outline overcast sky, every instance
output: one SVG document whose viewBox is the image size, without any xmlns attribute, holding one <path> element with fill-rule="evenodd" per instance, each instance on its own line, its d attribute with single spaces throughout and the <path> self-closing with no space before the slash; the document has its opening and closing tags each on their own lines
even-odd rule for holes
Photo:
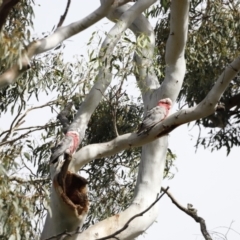
<svg viewBox="0 0 240 240">
<path fill-rule="evenodd" d="M 169 139 L 169 147 L 177 156 L 176 164 L 178 171 L 173 179 L 169 181 L 164 180 L 164 187 L 169 186 L 172 193 L 180 203 L 186 206 L 190 202 L 198 211 L 199 215 L 205 219 L 210 232 L 220 232 L 222 235 L 214 235 L 213 239 L 217 240 L 224 239 L 222 236 L 227 233 L 228 240 L 235 240 L 240 239 L 240 176 L 239 171 L 240 167 L 239 158 L 239 150 L 235 147 L 227 158 L 225 149 L 212 153 L 208 150 L 199 149 L 196 153 L 194 147 L 198 134 L 197 129 L 190 130 L 186 126 L 182 126 L 172 132 Z M 198 223 L 176 208 L 166 195 L 160 202 L 160 212 L 158 220 L 147 231 L 147 233 L 139 238 L 141 240 L 157 240 L 161 239 L 166 240 L 174 240 L 178 239 L 191 240 L 203 240 Z M 67 0 L 37 0 L 36 3 L 42 6 L 36 7 L 35 13 L 36 17 L 34 23 L 36 33 L 40 33 L 52 30 L 53 26 L 57 24 L 60 16 L 63 13 Z M 67 60 L 71 60 L 74 54 L 85 54 L 87 49 L 86 43 L 90 37 L 92 32 L 97 30 L 106 31 L 110 29 L 112 25 L 106 18 L 97 24 L 81 33 L 77 36 L 66 41 L 65 56 Z M 80 19 L 96 9 L 99 5 L 99 0 L 94 0 L 84 1 L 72 0 L 69 12 L 64 25 Z M 231 230 L 228 232 L 228 228 L 233 220 L 232 227 L 237 233 Z"/>
</svg>

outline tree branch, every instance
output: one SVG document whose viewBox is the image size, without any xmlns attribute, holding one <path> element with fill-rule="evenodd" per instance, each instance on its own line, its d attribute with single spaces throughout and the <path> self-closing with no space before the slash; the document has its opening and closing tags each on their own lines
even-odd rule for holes
<svg viewBox="0 0 240 240">
<path fill-rule="evenodd" d="M 85 131 L 90 118 L 93 113 L 98 105 L 102 98 L 102 92 L 103 94 L 111 82 L 112 78 L 111 67 L 111 61 L 112 53 L 123 32 L 128 28 L 139 14 L 153 4 L 157 0 L 149 0 L 147 1 L 140 1 L 135 4 L 122 14 L 120 18 L 113 28 L 110 31 L 102 44 L 101 49 L 99 53 L 99 62 L 104 63 L 99 67 L 99 72 L 96 78 L 96 82 L 86 97 L 74 119 L 68 130 L 70 132 L 74 132 L 79 134 L 79 144 L 80 144 L 85 135 Z M 58 145 L 56 149 L 53 153 L 50 160 L 51 163 L 56 163 L 58 158 L 63 155 L 66 150 L 67 152 L 73 142 L 66 135 Z M 107 1 L 101 0 L 102 3 L 109 2 Z"/>
<path fill-rule="evenodd" d="M 17 137 L 13 139 L 4 141 L 0 143 L 0 146 L 2 146 L 6 144 L 12 144 L 17 141 L 21 139 L 31 133 L 36 131 L 41 130 L 46 128 L 46 125 L 42 125 L 44 126 L 35 126 L 33 130 L 31 127 L 25 129 L 30 129 L 30 130 Z M 55 126 L 55 124 L 51 125 L 54 126 Z M 26 130 L 24 129 L 19 129 L 22 130 Z"/>
<path fill-rule="evenodd" d="M 166 50 L 165 59 L 166 63 L 165 74 L 165 78 L 161 86 L 158 90 L 161 97 L 160 99 L 168 97 L 172 100 L 173 104 L 175 102 L 182 86 L 183 81 L 185 76 L 186 68 L 186 62 L 184 57 L 186 44 L 187 40 L 188 31 L 189 15 L 189 8 L 190 0 L 181 0 L 177 1 L 171 1 L 170 27 L 170 31 L 166 46 Z"/>
<path fill-rule="evenodd" d="M 66 8 L 64 13 L 60 18 L 59 22 L 57 26 L 57 28 L 61 27 L 67 15 L 71 1 L 72 0 L 68 0 Z"/>
<path fill-rule="evenodd" d="M 100 20 L 105 17 L 107 13 L 113 4 L 114 0 L 108 0 L 106 3 L 101 5 L 100 7 L 83 19 L 64 27 L 57 28 L 55 32 L 47 37 L 40 40 L 36 40 L 29 44 L 26 51 L 22 55 L 23 57 L 18 61 L 22 63 L 13 65 L 10 69 L 6 70 L 0 77 L 0 89 L 6 86 L 15 82 L 17 77 L 24 72 L 29 69 L 30 65 L 30 59 L 36 55 L 50 50 L 57 46 L 60 43 L 74 35 L 84 30 Z"/>
<path fill-rule="evenodd" d="M 167 142 L 167 138 L 162 138 L 150 146 L 150 159 L 148 159 L 147 154 L 143 154 L 143 165 L 140 169 L 138 183 L 136 187 L 135 195 L 131 206 L 123 212 L 116 216 L 114 216 L 96 224 L 76 237 L 79 239 L 94 239 L 111 234 L 117 229 L 125 224 L 127 220 L 133 216 L 132 212 L 141 212 L 153 202 L 156 198 L 156 194 L 159 192 L 161 180 L 163 176 L 164 166 L 166 156 Z M 156 0 L 140 0 L 123 13 L 115 25 L 111 30 L 102 45 L 99 59 L 101 63 L 104 63 L 99 72 L 96 83 L 82 104 L 73 124 L 72 123 L 68 131 L 78 131 L 81 140 L 84 136 L 85 130 L 90 117 L 102 98 L 102 94 L 111 81 L 110 62 L 113 49 L 124 31 L 129 27 L 139 14 L 153 4 Z M 127 231 L 121 232 L 119 238 L 133 238 L 139 235 L 140 232 L 147 229 L 157 217 L 157 207 L 155 206 L 147 212 L 150 217 L 145 222 L 138 219 L 134 219 L 134 224 L 131 222 Z M 73 224 L 70 226 L 71 217 L 69 211 L 67 219 L 65 216 L 66 223 L 68 230 L 72 231 L 76 229 Z M 51 207 L 52 215 L 59 215 L 63 211 L 56 204 Z M 50 231 L 51 225 L 47 228 L 50 232 L 46 237 L 59 233 L 64 227 L 54 229 L 54 234 L 49 235 L 53 231 Z M 60 165 L 60 160 L 55 163 L 50 166 L 57 170 Z M 144 188 L 144 195 L 149 196 L 145 199 L 142 195 L 141 188 Z M 149 174 L 153 177 L 151 182 L 148 182 Z M 163 151 L 155 151 L 160 148 L 163 147 Z M 54 222 L 55 217 L 52 217 L 51 222 Z M 69 163 L 71 164 L 76 160 L 74 159 Z M 54 171 L 50 175 L 55 176 Z M 112 226 L 107 228 L 103 226 Z"/>
<path fill-rule="evenodd" d="M 114 4 L 114 7 L 119 7 L 129 2 L 134 2 L 131 0 L 116 0 Z"/>
<path fill-rule="evenodd" d="M 29 179 L 25 179 L 15 176 L 7 176 L 7 180 L 10 181 L 15 181 L 22 184 L 30 183 L 41 182 L 43 183 L 50 180 L 50 178 L 37 178 Z"/>
<path fill-rule="evenodd" d="M 205 121 L 203 122 L 203 126 L 213 128 L 219 127 L 220 128 L 224 129 L 229 122 L 229 118 L 239 112 L 238 110 L 240 107 L 240 94 L 237 94 L 229 98 L 227 98 L 221 101 L 218 105 L 215 113 L 209 116 L 208 116 L 206 120 L 210 120 L 210 123 L 209 121 Z M 232 110 L 231 110 L 234 106 L 236 108 Z"/>
<path fill-rule="evenodd" d="M 129 227 L 130 222 L 132 222 L 135 218 L 143 216 L 146 212 L 150 210 L 163 196 L 163 195 L 168 192 L 166 191 L 170 188 L 168 186 L 167 189 L 158 197 L 157 198 L 150 206 L 140 213 L 135 215 L 129 219 L 123 227 L 114 233 L 105 237 L 96 239 L 97 240 L 105 240 L 113 238 L 118 239 L 120 238 L 116 237 L 116 235 L 117 235 Z M 77 230 L 71 232 L 67 232 L 65 231 L 61 233 L 46 239 L 43 240 L 60 239 L 64 239 L 64 237 L 69 236 L 67 237 L 73 236 L 77 234 L 80 234 L 81 232 L 79 228 L 75 229 Z"/>
<path fill-rule="evenodd" d="M 200 224 L 200 228 L 203 235 L 205 239 L 206 240 L 212 240 L 212 238 L 208 232 L 207 229 L 206 225 L 205 220 L 197 215 L 197 210 L 193 208 L 192 204 L 188 204 L 188 207 L 186 208 L 179 203 L 178 202 L 168 190 L 163 187 L 161 187 L 161 190 L 163 190 L 165 194 L 166 193 L 173 203 L 176 206 L 182 211 L 186 213 L 187 215 L 191 216 L 194 220 Z"/>
<path fill-rule="evenodd" d="M 136 133 L 128 133 L 120 136 L 106 143 L 94 144 L 89 145 L 82 148 L 75 154 L 74 158 L 75 160 L 71 162 L 70 166 L 73 171 L 77 171 L 84 165 L 94 159 L 109 156 L 117 153 L 125 149 L 128 149 L 132 147 L 138 147 L 150 142 L 169 133 L 176 128 L 181 125 L 210 115 L 215 112 L 215 108 L 222 94 L 230 82 L 240 70 L 240 58 L 236 58 L 224 71 L 206 97 L 197 105 L 193 107 L 187 109 L 183 109 L 173 114 L 150 130 L 147 135 L 138 136 Z"/>
<path fill-rule="evenodd" d="M 22 105 L 21 107 L 18 114 L 12 123 L 10 128 L 9 131 L 11 132 L 18 128 L 21 124 L 21 123 L 28 113 L 34 110 L 39 109 L 46 107 L 50 107 L 50 106 L 54 105 L 54 102 L 55 104 L 57 100 L 53 101 L 51 101 L 39 106 L 32 107 L 26 110 L 24 114 L 23 113 L 21 117 L 19 117 L 22 109 L 23 107 Z"/>
<path fill-rule="evenodd" d="M 163 190 L 163 193 L 159 196 L 157 198 L 150 206 L 143 211 L 138 214 L 137 214 L 130 218 L 124 226 L 120 229 L 114 233 L 105 237 L 96 239 L 97 240 L 105 240 L 110 239 L 116 237 L 114 238 L 119 239 L 115 236 L 117 235 L 129 227 L 130 222 L 132 222 L 135 218 L 143 216 L 146 212 L 147 212 L 162 198 L 165 193 L 169 194 L 167 192 L 169 188 L 168 186 L 167 188 Z"/>
</svg>

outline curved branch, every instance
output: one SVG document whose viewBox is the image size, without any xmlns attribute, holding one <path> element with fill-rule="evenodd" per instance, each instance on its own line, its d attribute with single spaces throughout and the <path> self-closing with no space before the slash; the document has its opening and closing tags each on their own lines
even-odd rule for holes
<svg viewBox="0 0 240 240">
<path fill-rule="evenodd" d="M 121 229 L 132 216 L 140 213 L 148 208 L 156 199 L 159 195 L 159 191 L 164 168 L 165 161 L 159 161 L 166 158 L 167 140 L 164 136 L 163 138 L 159 140 L 154 142 L 154 146 L 149 145 L 151 149 L 154 150 L 154 147 L 159 147 L 163 150 L 157 152 L 157 154 L 149 154 L 147 159 L 145 153 L 142 154 L 141 164 L 143 164 L 138 174 L 138 181 L 135 190 L 134 198 L 130 206 L 124 211 L 106 219 L 90 227 L 86 230 L 77 236 L 76 240 L 85 239 L 92 240 L 104 237 L 109 235 L 115 232 L 119 229 Z M 116 236 L 120 239 L 134 239 L 145 231 L 154 221 L 158 215 L 158 205 L 154 205 L 147 213 L 144 219 L 140 218 L 136 218 L 129 224 L 128 228 L 118 234 L 120 235 Z M 154 158 L 158 157 L 158 161 Z"/>
<path fill-rule="evenodd" d="M 36 40 L 29 44 L 25 52 L 22 55 L 24 56 L 20 60 L 21 64 L 15 64 L 9 69 L 4 72 L 0 77 L 0 89 L 6 86 L 15 82 L 17 77 L 24 72 L 29 69 L 30 65 L 30 60 L 33 56 L 50 50 L 57 46 L 60 43 L 74 35 L 84 30 L 100 20 L 105 17 L 107 13 L 113 4 L 114 0 L 108 0 L 106 3 L 101 5 L 100 7 L 83 19 L 64 27 L 57 28 L 55 32 L 47 37 L 40 40 Z"/>
<path fill-rule="evenodd" d="M 101 65 L 99 69 L 99 72 L 96 78 L 96 82 L 86 97 L 68 130 L 70 132 L 75 132 L 79 134 L 78 146 L 84 137 L 86 128 L 90 118 L 93 113 L 98 105 L 102 98 L 102 92 L 103 94 L 111 82 L 112 78 L 111 69 L 111 59 L 114 48 L 121 37 L 123 32 L 130 26 L 137 16 L 154 3 L 157 0 L 149 0 L 147 1 L 139 1 L 132 6 L 126 11 L 122 14 L 117 22 L 114 26 L 109 32 L 107 36 L 102 44 L 101 49 L 99 55 L 99 62 Z M 52 154 L 50 162 L 53 163 L 57 162 L 57 159 L 65 153 L 71 146 L 72 142 L 67 135 L 65 136 Z M 101 0 L 102 3 L 109 1 Z"/>
<path fill-rule="evenodd" d="M 141 54 L 135 52 L 134 56 L 134 60 L 137 70 L 134 74 L 136 75 L 136 79 L 140 90 L 142 93 L 143 100 L 146 104 L 145 108 L 150 108 L 155 105 L 159 98 L 155 94 L 153 99 L 151 95 L 152 91 L 160 87 L 158 80 L 153 68 L 153 59 L 155 47 L 155 38 L 154 29 L 144 15 L 140 13 L 130 26 L 129 29 L 135 34 L 136 38 L 140 38 L 144 39 L 145 43 L 145 47 L 139 49 L 141 52 Z M 109 12 L 108 17 L 111 21 L 116 22 L 119 17 L 131 7 L 131 5 L 126 5 Z M 151 97 L 152 101 L 148 101 Z M 147 105 L 150 104 L 150 106 Z"/>
<path fill-rule="evenodd" d="M 148 206 L 150 201 L 156 200 L 156 195 L 161 185 L 161 180 L 162 182 L 167 148 L 167 138 L 165 137 L 155 140 L 159 136 L 155 136 L 154 141 L 150 144 L 145 145 L 142 150 L 142 155 L 138 175 L 137 183 L 135 189 L 134 198 L 132 203 L 128 209 L 121 213 L 105 220 L 91 227 L 78 236 L 78 239 L 93 239 L 105 236 L 112 233 L 117 229 L 124 225 L 124 224 L 131 214 L 133 212 L 140 212 Z M 126 231 L 122 232 L 118 235 L 118 239 L 133 239 L 147 229 L 157 217 L 158 210 L 158 206 L 153 206 L 155 207 L 148 212 L 148 217 L 143 221 L 136 219 L 130 225 Z M 129 140 L 136 139 L 138 138 L 136 134 L 128 134 L 115 139 L 109 144 L 108 143 L 104 145 L 100 144 L 95 148 L 90 149 L 96 151 L 102 150 L 105 151 L 121 151 L 121 147 L 126 143 L 126 148 L 132 147 L 131 143 L 129 143 Z M 158 96 L 155 91 L 150 91 L 150 94 L 146 93 L 143 88 L 143 94 L 145 109 L 149 106 L 152 106 L 156 103 Z M 153 56 L 152 47 L 148 49 L 141 49 L 146 57 L 147 56 L 148 60 L 140 59 L 141 63 L 147 64 L 150 63 Z M 146 71 L 141 71 L 139 75 L 140 80 L 148 81 L 151 85 L 156 83 L 150 78 L 154 75 L 146 74 Z M 78 170 L 74 164 L 78 162 L 76 160 L 71 162 L 74 171 Z M 188 1 L 180 1 L 185 4 L 185 8 L 188 12 Z M 141 136 L 143 143 L 148 136 Z M 136 20 L 132 26 L 133 27 L 138 27 Z M 148 36 L 153 36 L 150 27 Z M 141 31 L 147 32 L 146 28 L 142 27 Z M 154 90 L 159 86 L 151 87 Z M 154 38 L 153 41 L 150 40 L 150 44 L 154 43 Z M 142 3 L 144 1 L 139 0 L 138 3 Z M 116 143 L 116 139 L 121 141 Z M 82 157 L 84 158 L 85 154 L 83 153 Z M 150 66 L 146 66 L 147 70 Z M 149 176 L 151 176 L 151 180 L 149 180 Z M 107 230 L 104 226 L 108 226 Z M 105 146 L 105 149 L 101 148 Z M 187 22 L 188 18 L 185 19 Z"/>
<path fill-rule="evenodd" d="M 115 154 L 125 149 L 128 149 L 132 147 L 138 147 L 150 142 L 169 133 L 176 128 L 181 125 L 210 115 L 214 112 L 218 102 L 221 96 L 227 87 L 230 82 L 240 70 L 240 57 L 238 57 L 226 68 L 217 81 L 204 100 L 197 105 L 193 107 L 186 109 L 181 110 L 173 114 L 150 130 L 147 136 L 139 136 L 135 133 L 130 133 L 122 135 L 106 143 L 96 144 L 89 145 L 82 148 L 75 154 L 74 158 L 75 160 L 71 162 L 70 166 L 73 171 L 76 172 L 84 165 L 92 160 L 97 158 L 104 157 Z"/>
</svg>

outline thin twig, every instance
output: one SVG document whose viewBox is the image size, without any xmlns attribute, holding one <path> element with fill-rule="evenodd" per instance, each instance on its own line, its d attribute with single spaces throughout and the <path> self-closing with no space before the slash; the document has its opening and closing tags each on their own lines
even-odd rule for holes
<svg viewBox="0 0 240 240">
<path fill-rule="evenodd" d="M 11 134 L 14 130 L 14 124 L 17 120 L 21 113 L 23 106 L 23 104 L 21 104 L 17 114 L 15 118 L 13 120 L 8 131 L 8 133 L 4 138 L 2 141 L 6 141 Z"/>
<path fill-rule="evenodd" d="M 213 229 L 221 228 L 225 228 L 226 229 L 227 227 L 227 230 L 231 230 L 232 231 L 238 235 L 240 236 L 240 232 L 238 232 L 232 228 L 231 229 L 232 222 L 229 227 L 221 226 L 215 228 Z M 214 233 L 216 232 L 214 231 L 213 231 Z M 226 237 L 226 234 L 225 235 Z"/>
<path fill-rule="evenodd" d="M 15 132 L 20 131 L 35 129 L 37 128 L 39 130 L 44 129 L 51 126 L 56 126 L 56 124 L 55 124 L 49 123 L 51 124 L 39 125 L 26 127 L 20 128 L 18 128 L 14 130 Z M 10 130 L 5 130 L 7 131 L 3 131 L 0 135 L 0 137 L 4 134 L 8 133 Z"/>
<path fill-rule="evenodd" d="M 22 121 L 23 118 L 31 111 L 42 108 L 47 107 L 49 107 L 53 105 L 58 101 L 56 100 L 52 101 L 51 101 L 39 106 L 33 107 L 30 108 L 26 110 L 24 114 L 20 117 L 16 124 L 17 126 L 18 122 Z"/>
<path fill-rule="evenodd" d="M 227 231 L 225 235 L 226 239 L 227 237 L 227 236 L 230 230 L 232 225 L 234 222 L 233 220 L 230 224 L 230 226 L 229 226 Z"/>
<path fill-rule="evenodd" d="M 37 175 L 30 169 L 32 168 L 29 168 L 23 159 L 22 153 L 20 156 L 23 166 L 24 164 L 25 169 L 29 170 L 29 171 L 32 175 L 33 176 L 37 177 Z"/>
<path fill-rule="evenodd" d="M 49 107 L 54 104 L 57 100 L 54 100 L 39 106 L 34 107 L 27 109 L 23 115 L 21 117 L 20 114 L 23 106 L 21 105 L 20 109 L 19 110 L 17 115 L 12 122 L 10 127 L 9 130 L 3 131 L 0 135 L 0 137 L 5 134 L 7 133 L 7 134 L 2 141 L 3 142 L 7 141 L 8 138 L 10 134 L 14 131 L 29 129 L 33 128 L 34 127 L 29 127 L 18 129 L 20 125 L 25 121 L 23 120 L 30 111 L 46 107 Z M 35 127 L 39 128 L 42 126 L 37 126 Z M 19 116 L 19 120 L 18 118 Z"/>
<path fill-rule="evenodd" d="M 14 139 L 6 141 L 0 143 L 0 146 L 2 146 L 6 144 L 11 144 L 17 141 L 31 133 L 37 131 L 41 130 L 46 128 L 46 125 L 42 126 L 39 126 L 41 127 L 31 130 L 30 130 L 23 134 L 19 136 Z M 52 126 L 57 126 L 57 124 L 53 124 Z"/>
<path fill-rule="evenodd" d="M 76 234 L 81 233 L 79 230 L 80 230 L 79 226 L 75 231 L 71 232 L 67 232 L 65 229 L 65 231 L 61 233 L 50 237 L 46 239 L 43 240 L 47 240 L 58 239 L 60 240 L 65 238 L 64 237 L 68 236 L 72 236 Z"/>
</svg>

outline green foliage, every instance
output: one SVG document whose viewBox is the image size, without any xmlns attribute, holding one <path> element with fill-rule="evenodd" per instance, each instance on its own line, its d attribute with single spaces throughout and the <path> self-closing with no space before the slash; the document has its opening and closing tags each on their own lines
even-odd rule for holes
<svg viewBox="0 0 240 240">
<path fill-rule="evenodd" d="M 74 63 L 64 63 L 62 57 L 62 47 L 56 51 L 49 52 L 43 56 L 34 59 L 33 68 L 18 79 L 16 83 L 0 92 L 0 98 L 1 120 L 5 127 L 1 126 L 0 139 L 0 145 L 1 149 L 0 154 L 1 163 L 0 168 L 0 208 L 4 210 L 0 214 L 0 239 L 37 239 L 41 231 L 47 206 L 50 184 L 48 163 L 54 142 L 62 137 L 62 131 L 56 118 L 56 114 L 64 107 L 67 102 L 76 100 L 82 101 L 84 94 L 82 90 L 88 91 L 88 80 L 93 81 L 94 75 L 82 69 L 87 65 L 81 64 L 81 59 Z M 36 118 L 31 120 L 31 114 L 36 114 Z M 72 114 L 76 111 L 73 109 Z"/>
<path fill-rule="evenodd" d="M 96 54 L 96 48 L 92 42 L 97 39 L 98 45 L 102 41 L 95 32 L 88 43 L 95 50 L 89 49 L 89 63 L 85 62 L 83 57 L 78 59 L 73 63 L 64 63 L 61 51 L 63 46 L 42 56 L 35 58 L 32 64 L 32 69 L 19 78 L 15 84 L 6 88 L 0 92 L 0 115 L 2 119 L 7 117 L 9 124 L 0 134 L 0 144 L 2 148 L 0 154 L 1 163 L 0 186 L 0 208 L 4 209 L 1 215 L 0 234 L 1 238 L 6 239 L 10 237 L 18 239 L 36 239 L 39 235 L 43 222 L 48 199 L 49 179 L 49 168 L 48 163 L 52 148 L 56 140 L 61 139 L 63 133 L 59 122 L 55 116 L 69 103 L 73 104 L 67 117 L 71 123 L 82 101 L 95 81 L 96 74 L 101 63 Z M 147 40 L 144 36 L 136 43 L 132 42 L 128 48 L 129 36 L 125 33 L 124 40 L 116 46 L 111 62 L 114 76 L 119 83 L 111 88 L 107 94 L 103 96 L 103 100 L 94 113 L 89 123 L 82 146 L 89 144 L 105 142 L 127 132 L 134 132 L 142 118 L 142 107 L 131 100 L 122 87 L 125 80 L 132 74 L 133 68 L 131 64 L 134 49 L 142 48 Z M 89 183 L 91 207 L 85 227 L 124 209 L 130 204 L 133 193 L 140 156 L 140 147 L 121 152 L 114 156 L 94 160 L 79 171 L 87 176 Z M 169 150 L 165 175 L 172 178 L 170 169 L 173 164 L 175 157 Z M 36 112 L 37 118 L 29 124 L 28 115 Z M 40 115 L 42 119 L 41 123 L 35 123 Z M 42 111 L 38 115 L 37 111 Z"/>
<path fill-rule="evenodd" d="M 1 198 L 0 203 L 1 208 L 0 217 L 0 239 L 36 239 L 39 234 L 40 227 L 42 223 L 41 220 L 44 216 L 44 212 L 45 208 L 43 203 L 47 202 L 47 190 L 50 186 L 49 184 L 49 180 L 36 182 L 28 181 L 26 183 L 13 180 L 1 174 L 0 177 L 0 194 Z"/>
<path fill-rule="evenodd" d="M 190 18 L 188 39 L 185 56 L 187 63 L 187 71 L 181 91 L 178 99 L 180 107 L 187 105 L 190 107 L 202 101 L 223 71 L 225 67 L 233 61 L 239 54 L 240 44 L 238 40 L 240 37 L 240 27 L 239 23 L 240 17 L 239 7 L 237 1 L 224 1 L 220 0 L 214 1 L 197 0 L 191 1 L 190 10 Z M 201 144 L 212 149 L 219 149 L 223 147 L 227 148 L 228 154 L 233 146 L 239 146 L 240 142 L 238 127 L 236 128 L 240 116 L 238 111 L 239 105 L 235 99 L 239 96 L 240 88 L 238 75 L 231 83 L 229 87 L 222 97 L 221 101 L 225 106 L 224 110 L 218 111 L 213 115 L 207 118 L 197 121 L 196 124 L 200 126 L 212 128 L 207 137 L 199 138 L 196 146 Z M 169 22 L 170 18 L 169 11 L 169 1 L 166 1 L 166 4 L 155 6 L 148 14 L 154 17 L 162 16 L 155 29 L 158 49 L 158 53 L 157 60 L 160 66 L 160 71 L 164 73 L 165 61 L 164 57 L 165 53 L 166 43 L 169 33 Z M 219 131 L 219 127 L 224 129 Z M 161 75 L 159 80 L 162 81 Z"/>
<path fill-rule="evenodd" d="M 21 0 L 10 12 L 3 29 L 0 33 L 0 57 L 1 65 L 0 69 L 5 69 L 7 68 L 19 59 L 25 47 L 30 41 L 31 31 L 33 24 L 32 19 L 34 15 L 33 11 L 34 1 L 32 0 Z"/>
</svg>

